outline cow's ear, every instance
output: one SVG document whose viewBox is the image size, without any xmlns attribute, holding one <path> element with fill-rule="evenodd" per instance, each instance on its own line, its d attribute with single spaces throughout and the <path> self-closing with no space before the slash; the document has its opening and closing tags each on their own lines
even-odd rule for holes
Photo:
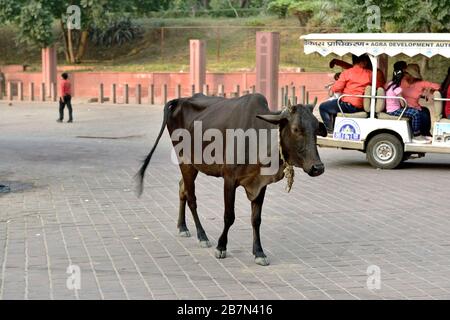
<svg viewBox="0 0 450 320">
<path fill-rule="evenodd" d="M 313 103 L 311 104 L 309 104 L 305 105 L 306 108 L 307 106 L 308 110 L 309 108 L 312 113 L 317 103 L 317 97 L 315 97 Z"/>
<path fill-rule="evenodd" d="M 312 113 L 314 109 L 315 106 L 310 104 L 308 104 L 304 106 L 309 109 L 311 112 Z"/>
<path fill-rule="evenodd" d="M 260 115 L 256 115 L 256 117 L 263 120 L 268 122 L 272 124 L 278 124 L 284 119 L 286 119 L 286 115 L 282 112 L 278 112 L 276 113 Z"/>
<path fill-rule="evenodd" d="M 319 128 L 317 129 L 317 133 L 315 133 L 319 136 L 326 137 L 328 133 L 326 128 L 324 124 L 325 123 L 319 122 Z"/>
</svg>

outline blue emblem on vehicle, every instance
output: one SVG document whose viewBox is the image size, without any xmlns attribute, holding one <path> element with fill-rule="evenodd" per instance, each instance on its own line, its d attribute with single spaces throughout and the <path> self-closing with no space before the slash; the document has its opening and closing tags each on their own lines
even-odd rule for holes
<svg viewBox="0 0 450 320">
<path fill-rule="evenodd" d="M 347 119 L 349 120 L 343 120 L 337 124 L 337 125 L 334 131 L 334 137 L 335 139 L 359 141 L 361 136 L 361 132 L 358 124 L 353 120 Z"/>
</svg>

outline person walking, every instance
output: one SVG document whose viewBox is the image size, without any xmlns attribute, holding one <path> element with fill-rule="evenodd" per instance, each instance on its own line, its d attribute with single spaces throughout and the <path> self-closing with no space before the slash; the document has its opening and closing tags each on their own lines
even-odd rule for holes
<svg viewBox="0 0 450 320">
<path fill-rule="evenodd" d="M 65 106 L 67 106 L 69 117 L 68 123 L 72 123 L 73 122 L 73 118 L 71 100 L 71 84 L 69 79 L 68 81 L 68 74 L 66 73 L 62 73 L 61 78 L 62 76 L 62 80 L 60 86 L 59 110 L 59 118 L 56 122 L 62 122 L 64 118 L 64 110 Z"/>
</svg>

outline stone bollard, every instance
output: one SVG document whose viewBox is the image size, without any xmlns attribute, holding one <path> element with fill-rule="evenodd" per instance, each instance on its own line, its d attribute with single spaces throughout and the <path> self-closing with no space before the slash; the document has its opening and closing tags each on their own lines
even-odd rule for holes
<svg viewBox="0 0 450 320">
<path fill-rule="evenodd" d="M 164 84 L 162 89 L 163 104 L 166 104 L 167 102 L 167 97 L 168 89 L 167 84 Z"/>
<path fill-rule="evenodd" d="M 154 88 L 154 84 L 151 84 L 149 87 L 149 95 L 148 93 L 149 103 L 150 105 L 154 105 L 154 99 L 155 93 Z"/>
<path fill-rule="evenodd" d="M 280 99 L 279 103 L 280 107 L 284 107 L 285 106 L 284 101 L 284 87 L 281 87 L 280 90 L 279 101 Z"/>
<path fill-rule="evenodd" d="M 223 84 L 219 84 L 218 87 L 218 96 L 225 97 L 224 92 L 224 86 Z"/>
<path fill-rule="evenodd" d="M 124 103 L 127 104 L 129 103 L 129 88 L 128 84 L 125 84 L 124 87 Z"/>
<path fill-rule="evenodd" d="M 301 86 L 300 88 L 300 92 L 301 100 L 300 98 L 301 104 L 305 104 L 306 102 L 306 91 L 305 86 Z"/>
<path fill-rule="evenodd" d="M 10 101 L 14 100 L 13 99 L 12 88 L 12 84 L 9 80 L 7 83 L 6 90 L 7 99 Z"/>
<path fill-rule="evenodd" d="M 115 104 L 117 103 L 116 88 L 116 84 L 112 84 L 111 87 L 111 94 L 110 92 L 111 97 L 111 101 L 114 105 Z"/>
<path fill-rule="evenodd" d="M 103 83 L 100 83 L 99 85 L 99 89 L 98 102 L 102 104 L 103 102 L 104 104 L 104 87 Z"/>
<path fill-rule="evenodd" d="M 18 85 L 18 99 L 19 101 L 23 101 L 23 82 L 19 82 Z"/>
<path fill-rule="evenodd" d="M 294 105 L 296 105 L 297 100 L 296 95 L 296 89 L 294 85 L 292 85 L 291 88 L 291 103 Z"/>
<path fill-rule="evenodd" d="M 138 84 L 136 88 L 136 102 L 137 104 L 141 104 L 141 93 L 142 95 L 141 88 L 141 84 Z"/>
<path fill-rule="evenodd" d="M 40 98 L 43 103 L 45 100 L 45 83 L 41 83 L 40 92 Z"/>
<path fill-rule="evenodd" d="M 34 101 L 34 83 L 32 82 L 30 82 L 29 89 L 29 101 Z"/>
<path fill-rule="evenodd" d="M 52 101 L 56 102 L 57 98 L 57 92 L 56 83 L 51 83 L 50 86 L 51 86 L 50 89 L 50 96 Z"/>
<path fill-rule="evenodd" d="M 203 86 L 203 94 L 207 96 L 209 95 L 209 85 L 205 84 Z"/>
<path fill-rule="evenodd" d="M 236 85 L 235 88 L 236 97 L 239 97 L 240 95 L 240 85 Z"/>
<path fill-rule="evenodd" d="M 176 89 L 175 96 L 177 99 L 181 98 L 181 84 L 177 84 Z"/>
</svg>

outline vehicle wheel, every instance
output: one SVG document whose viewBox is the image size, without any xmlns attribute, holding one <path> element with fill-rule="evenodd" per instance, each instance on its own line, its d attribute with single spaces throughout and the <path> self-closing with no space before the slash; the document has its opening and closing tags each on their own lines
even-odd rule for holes
<svg viewBox="0 0 450 320">
<path fill-rule="evenodd" d="M 382 169 L 393 169 L 400 165 L 404 159 L 403 144 L 397 137 L 391 134 L 386 133 L 382 133 L 373 137 L 368 143 L 366 153 L 367 159 L 370 164 L 374 167 Z"/>
</svg>

